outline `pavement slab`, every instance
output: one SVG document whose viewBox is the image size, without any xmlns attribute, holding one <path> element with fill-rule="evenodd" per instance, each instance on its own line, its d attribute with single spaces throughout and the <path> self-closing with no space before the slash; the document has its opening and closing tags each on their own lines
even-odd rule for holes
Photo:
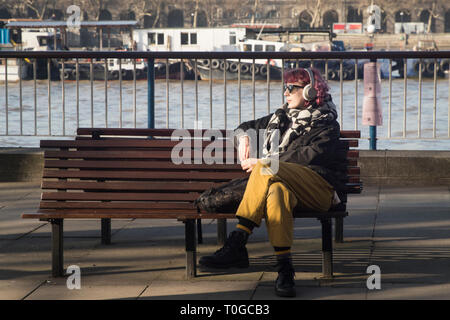
<svg viewBox="0 0 450 320">
<path fill-rule="evenodd" d="M 274 286 L 273 282 L 263 283 L 257 287 L 256 291 L 253 297 L 256 300 L 284 300 L 288 299 L 293 300 L 365 300 L 365 289 L 361 288 L 345 287 L 346 288 L 336 287 L 312 287 L 303 285 L 301 281 L 296 281 L 296 297 L 292 298 L 287 298 L 279 297 L 274 294 Z"/>
<path fill-rule="evenodd" d="M 382 283 L 381 290 L 370 290 L 367 295 L 368 300 L 450 300 L 450 284 L 447 277 L 447 282 L 438 284 L 421 283 L 405 284 L 392 284 L 388 283 L 386 284 Z"/>
<path fill-rule="evenodd" d="M 0 280 L 0 300 L 21 300 L 27 297 L 30 293 L 34 291 L 46 282 L 38 275 L 34 275 L 29 277 L 9 279 L 5 280 Z"/>
<path fill-rule="evenodd" d="M 139 299 L 153 299 L 190 300 L 247 300 L 251 299 L 258 283 L 258 281 L 173 281 L 167 280 L 163 281 L 157 280 L 152 282 L 140 296 Z"/>
<path fill-rule="evenodd" d="M 45 221 L 21 219 L 21 213 L 36 210 L 40 197 L 39 185 L 35 183 L 0 183 L 0 299 L 36 299 L 40 300 L 87 299 L 103 299 L 204 300 L 208 299 L 229 300 L 277 300 L 272 288 L 277 275 L 274 269 L 275 258 L 267 236 L 265 224 L 255 229 L 247 245 L 251 266 L 245 269 L 205 270 L 199 266 L 197 277 L 188 281 L 185 277 L 184 224 L 179 221 L 162 219 L 154 220 L 126 219 L 112 220 L 112 242 L 109 246 L 100 244 L 100 220 L 68 220 L 64 222 L 64 267 L 75 265 L 81 268 L 81 290 L 67 288 L 67 277 L 51 278 L 51 224 Z M 297 300 L 434 299 L 450 299 L 450 236 L 450 190 L 448 186 L 414 187 L 392 187 L 366 186 L 361 195 L 349 195 L 348 209 L 350 215 L 344 219 L 344 243 L 333 243 L 334 279 L 322 279 L 321 226 L 317 219 L 295 219 L 292 256 L 296 273 Z M 202 221 L 203 241 L 197 248 L 197 257 L 213 253 L 220 247 L 217 243 L 217 220 L 210 219 Z M 380 266 L 381 289 L 368 290 L 367 285 L 369 265 Z M 227 220 L 228 233 L 235 228 L 236 220 Z"/>
<path fill-rule="evenodd" d="M 67 279 L 62 278 L 60 279 L 53 279 L 47 281 L 29 295 L 25 300 L 91 300 L 128 299 L 137 299 L 141 293 L 145 290 L 146 286 L 145 284 L 124 285 L 115 283 L 114 282 L 110 283 L 99 282 L 90 278 L 83 278 L 80 289 L 69 289 L 67 285 Z"/>
</svg>

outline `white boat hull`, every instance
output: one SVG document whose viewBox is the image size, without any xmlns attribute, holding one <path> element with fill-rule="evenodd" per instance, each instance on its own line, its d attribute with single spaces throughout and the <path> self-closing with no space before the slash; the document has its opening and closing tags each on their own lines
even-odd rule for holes
<svg viewBox="0 0 450 320">
<path fill-rule="evenodd" d="M 8 65 L 7 69 L 8 75 L 7 73 L 7 78 L 8 82 L 15 82 L 19 81 L 19 67 L 16 65 Z M 5 72 L 5 67 L 4 65 L 0 65 L 0 81 L 6 81 Z"/>
</svg>

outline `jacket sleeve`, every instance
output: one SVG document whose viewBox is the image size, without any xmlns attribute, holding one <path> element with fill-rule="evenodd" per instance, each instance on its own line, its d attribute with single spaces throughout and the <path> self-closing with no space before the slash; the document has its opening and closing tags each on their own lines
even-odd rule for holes
<svg viewBox="0 0 450 320">
<path fill-rule="evenodd" d="M 239 130 L 246 132 L 250 129 L 253 129 L 257 131 L 261 129 L 266 129 L 267 126 L 273 114 L 273 113 L 255 120 L 251 120 L 246 122 L 241 123 L 235 130 L 235 132 Z"/>
<path fill-rule="evenodd" d="M 255 120 L 251 120 L 246 122 L 241 123 L 234 131 L 235 141 L 235 146 L 238 146 L 240 137 L 245 135 L 254 136 L 256 135 L 257 145 L 259 145 L 259 130 L 264 130 L 266 129 L 273 114 L 273 113 L 266 116 L 259 118 Z M 254 130 L 253 134 L 248 134 L 247 131 L 250 130 Z"/>
<path fill-rule="evenodd" d="M 334 158 L 334 154 L 338 146 L 340 133 L 339 124 L 335 125 L 324 127 L 311 134 L 307 139 L 301 139 L 301 137 L 293 141 L 287 150 L 280 157 L 280 161 L 292 162 L 304 165 L 311 165 L 326 166 Z"/>
</svg>

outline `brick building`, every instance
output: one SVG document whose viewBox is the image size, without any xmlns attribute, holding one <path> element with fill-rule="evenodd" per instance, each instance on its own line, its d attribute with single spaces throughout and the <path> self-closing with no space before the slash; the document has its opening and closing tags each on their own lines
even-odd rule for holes
<svg viewBox="0 0 450 320">
<path fill-rule="evenodd" d="M 371 4 L 371 0 L 362 1 L 348 0 L 280 0 L 276 1 L 262 0 L 123 0 L 66 0 L 58 1 L 32 0 L 28 1 L 18 0 L 0 0 L 0 18 L 38 18 L 47 19 L 52 17 L 57 20 L 64 20 L 69 15 L 65 12 L 69 6 L 74 4 L 80 6 L 84 20 L 139 20 L 141 27 L 181 27 L 202 26 L 209 27 L 229 25 L 236 23 L 275 23 L 287 27 L 309 28 L 314 27 L 329 27 L 335 22 L 359 22 L 366 23 L 368 16 L 367 7 Z M 430 25 L 430 31 L 437 33 L 450 32 L 450 2 L 446 0 L 401 0 L 395 1 L 377 0 L 372 2 L 381 8 L 382 22 L 382 33 L 393 33 L 395 22 L 423 22 Z"/>
</svg>

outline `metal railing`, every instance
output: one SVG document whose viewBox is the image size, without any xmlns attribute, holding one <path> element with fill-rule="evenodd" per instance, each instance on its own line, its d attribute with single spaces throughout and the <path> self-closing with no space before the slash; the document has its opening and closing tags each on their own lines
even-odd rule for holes
<svg viewBox="0 0 450 320">
<path fill-rule="evenodd" d="M 362 106 L 360 62 L 365 61 L 385 61 L 388 71 L 383 82 L 384 128 L 378 132 L 377 140 L 424 140 L 443 143 L 444 149 L 450 137 L 450 80 L 440 80 L 448 77 L 448 70 L 439 69 L 439 62 L 450 60 L 450 51 L 416 52 L 375 51 L 371 52 L 109 52 L 93 52 L 63 51 L 30 52 L 2 51 L 0 57 L 5 75 L 4 81 L 0 85 L 0 136 L 20 138 L 23 142 L 29 137 L 74 136 L 76 128 L 81 126 L 120 127 L 192 127 L 208 117 L 208 127 L 233 129 L 238 123 L 268 114 L 284 102 L 282 76 L 286 68 L 294 66 L 315 66 L 321 63 L 323 75 L 329 82 L 334 100 L 336 104 L 342 129 L 362 130 L 362 139 L 373 139 L 359 121 Z M 209 67 L 209 80 L 199 81 L 199 67 L 201 63 L 212 65 L 216 61 L 226 63 L 233 61 L 237 66 L 235 79 L 229 79 L 230 75 L 225 67 L 219 79 L 213 80 L 213 69 Z M 169 65 L 172 60 L 191 61 L 193 81 L 183 79 L 187 69 L 180 62 L 178 82 L 170 79 Z M 16 72 L 22 75 L 25 58 L 32 73 L 31 79 L 10 83 L 12 68 L 8 62 L 19 61 Z M 166 62 L 166 71 L 161 80 L 155 80 L 155 61 Z M 271 64 L 273 60 L 281 60 L 280 78 L 274 79 Z M 256 80 L 256 67 L 262 63 L 267 68 L 265 80 Z M 417 76 L 409 76 L 409 63 L 413 59 L 418 67 Z M 428 79 L 424 79 L 425 61 L 434 63 Z M 135 66 L 142 58 L 148 62 L 144 74 Z M 242 72 L 245 61 L 249 61 L 250 74 L 245 78 Z M 118 61 L 118 74 L 111 73 L 109 69 L 113 61 Z M 47 72 L 46 79 L 38 79 L 38 68 Z M 125 69 L 122 62 L 131 59 L 132 69 Z M 44 99 L 47 106 L 46 115 L 42 115 L 42 103 Z M 171 114 L 178 111 L 178 120 L 175 125 Z M 393 76 L 393 62 L 399 75 L 397 80 Z M 118 107 L 117 113 L 110 110 L 113 104 Z M 141 101 L 146 89 L 147 101 Z M 415 127 L 410 120 L 415 117 L 417 121 Z M 222 112 L 216 110 L 218 105 L 223 107 Z M 196 122 L 186 123 L 186 117 Z M 55 90 L 60 91 L 60 95 L 55 96 Z M 55 73 L 54 65 L 60 70 Z M 99 86 L 98 78 L 104 84 Z M 417 101 L 412 100 L 417 93 Z"/>
</svg>

